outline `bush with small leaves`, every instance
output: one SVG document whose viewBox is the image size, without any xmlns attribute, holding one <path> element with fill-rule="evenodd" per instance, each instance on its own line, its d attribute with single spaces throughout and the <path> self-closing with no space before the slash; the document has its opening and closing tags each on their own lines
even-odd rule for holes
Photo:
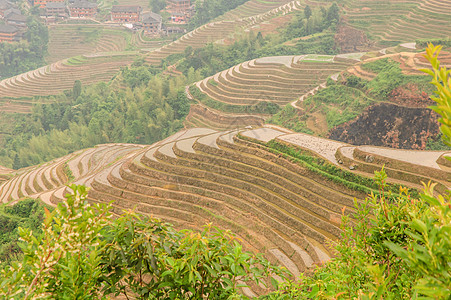
<svg viewBox="0 0 451 300">
<path fill-rule="evenodd" d="M 128 212 L 115 219 L 111 218 L 108 205 L 102 204 L 88 204 L 86 187 L 71 185 L 71 191 L 52 213 L 47 210 L 41 234 L 36 236 L 28 229 L 19 228 L 24 256 L 22 261 L 12 263 L 10 267 L 0 271 L 0 298 L 15 299 L 107 299 L 109 296 L 121 294 L 127 298 L 140 299 L 236 299 L 244 297 L 238 294 L 240 287 L 245 287 L 250 282 L 265 284 L 266 280 L 274 274 L 283 279 L 290 275 L 286 269 L 273 266 L 260 254 L 255 255 L 250 252 L 243 251 L 238 238 L 229 231 L 220 230 L 208 223 L 201 232 L 189 230 L 177 231 L 170 225 L 159 220 Z"/>
<path fill-rule="evenodd" d="M 107 205 L 89 205 L 86 200 L 86 187 L 73 185 L 71 194 L 67 194 L 67 200 L 58 204 L 57 208 L 51 213 L 47 209 L 41 235 L 35 237 L 30 230 L 19 228 L 19 233 L 22 241 L 21 246 L 24 256 L 22 262 L 13 262 L 10 268 L 2 270 L 0 274 L 0 298 L 11 299 L 99 299 L 103 298 L 98 282 L 101 276 L 100 261 L 100 254 L 105 244 L 102 240 L 100 232 L 107 223 L 110 216 Z"/>
<path fill-rule="evenodd" d="M 262 256 L 243 251 L 242 246 L 238 243 L 238 239 L 229 231 L 221 230 L 209 224 L 204 226 L 203 231 L 199 232 L 188 230 L 176 231 L 169 225 L 158 220 L 128 212 L 110 225 L 105 234 L 107 245 L 103 254 L 102 265 L 104 277 L 105 293 L 110 294 L 129 296 L 140 299 L 229 299 L 237 296 L 238 288 L 246 286 L 248 282 L 265 283 L 261 280 L 275 273 L 283 278 L 288 274 L 286 270 L 272 266 Z"/>
</svg>

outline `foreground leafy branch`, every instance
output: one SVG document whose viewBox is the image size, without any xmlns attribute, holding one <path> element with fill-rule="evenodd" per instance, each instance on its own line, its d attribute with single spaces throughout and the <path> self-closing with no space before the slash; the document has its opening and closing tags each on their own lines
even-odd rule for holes
<svg viewBox="0 0 451 300">
<path fill-rule="evenodd" d="M 72 192 L 51 214 L 47 209 L 42 234 L 36 237 L 30 230 L 20 229 L 24 257 L 22 261 L 13 263 L 9 269 L 0 271 L 0 296 L 10 299 L 107 299 L 109 295 L 122 295 L 129 299 L 228 299 L 242 297 L 237 294 L 240 287 L 246 287 L 250 283 L 265 284 L 270 276 L 275 275 L 285 279 L 289 274 L 286 269 L 272 266 L 261 254 L 256 255 L 243 251 L 238 239 L 229 231 L 220 230 L 208 223 L 201 232 L 187 230 L 177 231 L 170 225 L 159 220 L 128 212 L 116 219 L 111 218 L 110 206 L 103 204 L 88 204 L 86 187 L 71 185 Z"/>
</svg>

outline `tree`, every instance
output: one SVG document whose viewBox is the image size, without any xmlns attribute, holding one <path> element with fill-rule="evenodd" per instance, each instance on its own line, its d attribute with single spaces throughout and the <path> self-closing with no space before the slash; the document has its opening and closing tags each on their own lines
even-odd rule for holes
<svg viewBox="0 0 451 300">
<path fill-rule="evenodd" d="M 99 255 L 105 244 L 101 239 L 100 231 L 104 228 L 110 216 L 107 205 L 89 205 L 86 201 L 86 189 L 82 187 L 71 186 L 73 194 L 67 196 L 67 201 L 61 203 L 51 214 L 47 209 L 42 234 L 36 237 L 30 230 L 19 228 L 19 233 L 24 243 L 20 245 L 24 254 L 23 260 L 12 264 L 11 268 L 1 270 L 0 295 L 7 298 L 24 299 L 50 298 L 57 299 L 99 299 L 104 298 L 97 283 L 101 277 L 100 260 Z"/>
<path fill-rule="evenodd" d="M 329 25 L 338 23 L 339 19 L 339 8 L 336 2 L 335 1 L 327 11 L 327 21 Z"/>
<path fill-rule="evenodd" d="M 436 88 L 436 96 L 430 97 L 438 104 L 431 108 L 442 116 L 438 121 L 442 124 L 440 128 L 443 135 L 443 140 L 446 145 L 451 146 L 451 70 L 449 70 L 445 67 L 440 67 L 440 63 L 438 59 L 442 46 L 434 46 L 433 44 L 429 44 L 426 50 L 426 58 L 431 62 L 432 70 L 426 69 L 422 70 L 433 78 L 431 82 Z"/>
<path fill-rule="evenodd" d="M 309 5 L 305 5 L 307 6 L 304 9 L 304 15 L 306 19 L 310 18 L 311 14 L 312 16 L 312 11 Z"/>
<path fill-rule="evenodd" d="M 449 299 L 451 295 L 451 212 L 450 195 L 435 195 L 434 190 L 434 184 L 428 184 L 425 188 L 425 192 L 421 195 L 421 199 L 430 206 L 424 214 L 420 211 L 412 211 L 413 220 L 409 223 L 410 227 L 406 234 L 413 240 L 406 248 L 391 242 L 384 243 L 422 277 L 416 284 L 415 289 L 421 294 L 431 299 Z M 431 83 L 436 87 L 435 96 L 431 98 L 438 104 L 431 108 L 442 116 L 439 120 L 441 124 L 442 139 L 446 145 L 451 146 L 451 71 L 445 67 L 441 67 L 438 59 L 442 46 L 436 46 L 429 44 L 426 50 L 426 57 L 432 65 L 432 70 L 428 69 L 422 70 L 432 77 Z"/>
<path fill-rule="evenodd" d="M 76 80 L 74 81 L 73 92 L 73 98 L 74 102 L 80 95 L 82 90 L 82 84 L 80 80 Z"/>
</svg>

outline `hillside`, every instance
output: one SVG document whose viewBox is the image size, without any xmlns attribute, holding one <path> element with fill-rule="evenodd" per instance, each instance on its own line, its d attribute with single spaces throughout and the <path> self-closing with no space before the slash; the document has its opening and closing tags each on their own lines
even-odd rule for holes
<svg viewBox="0 0 451 300">
<path fill-rule="evenodd" d="M 427 67 L 421 53 L 405 52 L 406 48 L 397 47 L 388 49 L 394 54 L 372 53 L 339 55 L 335 56 L 313 55 L 269 57 L 260 58 L 245 62 L 206 78 L 187 88 L 188 96 L 195 101 L 185 122 L 188 127 L 204 126 L 215 129 L 235 128 L 244 125 L 260 125 L 266 122 L 287 126 L 293 130 L 325 136 L 354 144 L 368 144 L 410 149 L 425 149 L 429 139 L 437 137 L 438 131 L 437 117 L 427 108 L 433 103 L 428 99 L 432 89 L 428 86 L 428 79 L 420 69 Z M 444 65 L 450 65 L 449 53 L 445 52 L 440 56 Z M 367 126 L 379 122 L 377 126 Z"/>
<path fill-rule="evenodd" d="M 42 235 L 38 239 L 26 230 L 22 232 L 24 262 L 1 271 L 0 295 L 7 295 L 13 290 L 26 295 L 48 289 L 63 293 L 73 289 L 55 283 L 60 262 L 63 276 L 78 295 L 87 295 L 83 287 L 92 286 L 93 299 L 124 293 L 125 298 L 146 298 L 151 289 L 162 298 L 179 298 L 169 289 L 181 287 L 187 298 L 216 298 L 204 292 L 205 276 L 217 277 L 216 286 L 238 299 L 256 298 L 263 300 L 372 298 L 405 299 L 428 293 L 439 300 L 449 298 L 450 203 L 451 173 L 451 141 L 448 75 L 443 72 L 431 80 L 421 69 L 438 70 L 431 61 L 433 50 L 428 41 L 446 44 L 439 57 L 441 65 L 451 69 L 451 0 L 271 0 L 197 1 L 191 19 L 181 22 L 176 35 L 150 37 L 106 20 L 112 5 L 141 4 L 146 12 L 151 6 L 165 7 L 166 1 L 101 0 L 97 20 L 73 20 L 48 26 L 49 40 L 45 66 L 0 81 L 0 165 L 0 226 L 0 256 L 21 260 L 17 237 L 20 223 L 39 231 L 44 218 Z M 252 272 L 271 270 L 262 281 L 243 286 L 248 278 L 230 276 L 246 270 L 247 258 Z M 226 257 L 215 255 L 215 247 L 232 252 Z M 163 12 L 163 26 L 170 24 L 169 12 Z M 289 272 L 272 273 L 272 264 Z M 191 283 L 199 281 L 202 287 L 196 291 Z M 77 238 L 77 248 L 69 242 L 71 237 Z M 438 109 L 430 107 L 442 101 Z"/>
<path fill-rule="evenodd" d="M 5 202 L 27 196 L 41 199 L 52 206 L 62 200 L 68 182 L 90 186 L 89 199 L 98 202 L 109 202 L 114 200 L 113 206 L 116 213 L 135 207 L 138 212 L 149 214 L 175 224 L 177 228 L 200 228 L 204 223 L 212 222 L 221 228 L 230 229 L 238 235 L 247 249 L 264 253 L 270 261 L 285 266 L 296 276 L 314 264 L 329 260 L 333 255 L 328 246 L 328 241 L 340 238 L 340 217 L 344 206 L 347 215 L 353 213 L 353 197 L 361 198 L 368 192 L 377 188 L 369 177 L 384 164 L 392 182 L 399 183 L 416 188 L 428 177 L 440 182 L 439 190 L 443 190 L 449 184 L 443 180 L 450 177 L 447 161 L 442 158 L 450 152 L 413 152 L 375 147 L 358 147 L 301 134 L 264 127 L 263 128 L 222 131 L 201 128 L 185 130 L 151 146 L 120 144 L 100 145 L 94 148 L 79 151 L 44 165 L 9 172 L 10 178 L 0 188 L 0 199 Z M 263 291 L 256 286 L 253 291 L 247 291 L 248 295 L 259 294 Z M 396 191 L 398 187 L 393 185 L 392 190 Z"/>
<path fill-rule="evenodd" d="M 439 128 L 436 114 L 428 108 L 434 102 L 429 98 L 430 94 L 427 84 L 427 79 L 419 70 L 427 67 L 424 57 L 419 53 L 404 53 L 382 56 L 378 62 L 384 62 L 387 58 L 396 66 L 394 70 L 390 69 L 392 73 L 398 73 L 398 81 L 393 79 L 390 85 L 386 83 L 383 78 L 386 71 L 371 68 L 376 66 L 377 60 L 371 59 L 365 64 L 349 69 L 350 74 L 357 76 L 361 80 L 371 80 L 365 85 L 373 91 L 369 92 L 363 88 L 365 93 L 376 100 L 383 100 L 374 102 L 370 105 L 360 114 L 346 122 L 339 125 L 329 131 L 330 137 L 353 144 L 367 144 L 409 149 L 425 149 L 429 141 L 435 140 L 439 133 Z M 441 56 L 443 66 L 451 65 L 450 54 L 444 51 Z M 388 88 L 384 91 L 377 92 L 377 85 L 387 84 Z M 386 76 L 385 80 L 389 80 Z"/>
<path fill-rule="evenodd" d="M 199 124 L 213 128 L 223 128 L 234 127 L 235 123 L 242 124 L 241 119 L 251 115 L 250 124 L 261 124 L 265 121 L 287 127 L 294 130 L 329 137 L 353 144 L 368 144 L 409 149 L 423 149 L 438 136 L 437 116 L 427 107 L 433 104 L 430 99 L 431 89 L 428 83 L 428 79 L 420 69 L 427 67 L 421 53 L 405 52 L 384 55 L 379 52 L 377 58 L 370 54 L 364 55 L 335 56 L 335 66 L 345 66 L 335 70 L 323 62 L 312 61 L 305 71 L 307 80 L 291 86 L 294 81 L 289 77 L 274 77 L 276 68 L 270 65 L 259 64 L 257 70 L 253 61 L 244 63 L 199 82 L 190 88 L 191 95 L 200 103 L 192 108 L 186 122 L 187 126 L 195 126 Z M 274 115 L 277 110 L 273 106 L 271 111 L 265 106 L 256 106 L 259 102 L 279 104 L 282 109 Z M 450 65 L 449 52 L 442 52 L 441 59 L 443 65 Z M 310 80 L 311 85 L 292 94 L 292 87 L 301 87 Z M 254 61 L 273 60 L 274 64 L 278 58 L 280 67 L 284 57 L 259 59 Z M 362 56 L 362 61 L 346 67 L 352 60 Z M 319 74 L 319 70 L 323 72 L 321 82 L 315 81 L 315 75 Z M 265 90 L 266 85 L 272 85 L 271 90 Z M 281 97 L 286 97 L 285 103 L 280 102 Z M 268 83 L 271 78 L 275 78 L 275 83 Z M 297 80 L 302 80 L 302 75 L 297 75 Z M 279 95 L 274 93 L 280 87 Z M 289 98 L 291 105 L 286 105 Z M 390 51 L 400 51 L 394 48 Z"/>
<path fill-rule="evenodd" d="M 61 60 L 41 68 L 0 81 L 0 100 L 13 105 L 15 101 L 9 98 L 29 97 L 37 95 L 51 95 L 59 93 L 73 86 L 73 80 L 80 80 L 85 84 L 90 84 L 100 81 L 109 81 L 114 73 L 118 71 L 120 67 L 128 65 L 136 58 L 142 55 L 135 52 L 119 52 L 129 47 L 143 50 L 145 60 L 149 63 L 159 65 L 162 60 L 172 54 L 180 54 L 184 52 L 186 47 L 199 48 L 204 46 L 208 43 L 220 41 L 225 38 L 277 15 L 303 7 L 293 1 L 286 4 L 277 2 L 267 7 L 267 11 L 262 12 L 257 10 L 255 15 L 231 21 L 225 20 L 206 24 L 186 34 L 179 39 L 167 45 L 159 48 L 161 41 L 149 42 L 142 40 L 139 35 L 132 35 L 124 30 L 92 25 L 70 25 L 51 28 L 50 33 L 50 52 L 49 60 L 54 61 L 69 54 L 82 54 L 81 61 L 79 56 Z M 67 74 L 71 74 L 72 83 L 65 83 L 54 85 L 46 84 L 47 77 L 57 77 L 66 78 Z M 80 74 L 86 67 L 89 67 L 89 74 Z M 10 108 L 5 107 L 4 110 L 10 112 L 14 111 L 16 107 Z M 92 58 L 100 62 L 91 62 Z M 69 53 L 64 49 L 70 48 Z M 21 107 L 16 111 L 23 111 Z M 77 40 L 81 42 L 73 44 Z M 241 10 L 240 6 L 236 10 Z M 67 40 L 70 35 L 71 39 Z"/>
<path fill-rule="evenodd" d="M 93 53 L 102 53 L 107 52 L 113 54 L 105 58 L 105 64 L 117 64 L 115 52 L 130 49 L 144 49 L 149 52 L 145 56 L 147 63 L 158 64 L 170 55 L 183 53 L 188 45 L 194 49 L 202 47 L 211 42 L 223 42 L 225 38 L 231 39 L 235 34 L 263 24 L 275 17 L 282 16 L 301 10 L 305 7 L 305 3 L 293 1 L 281 1 L 267 2 L 249 1 L 244 4 L 223 15 L 213 22 L 204 25 L 186 34 L 179 39 L 161 48 L 161 43 L 166 41 L 144 41 L 139 34 L 132 34 L 121 28 L 96 25 L 61 25 L 50 27 L 49 62 L 64 64 L 64 60 L 70 56 L 85 55 L 89 56 Z M 369 4 L 353 1 L 344 1 L 343 6 L 344 18 L 353 26 L 359 27 L 357 21 L 351 21 L 359 18 L 366 13 L 371 12 L 372 18 L 365 18 L 365 22 L 374 22 L 381 17 L 379 12 L 394 5 L 396 1 L 380 4 L 373 2 Z M 46 88 L 38 92 L 33 91 L 29 94 L 15 90 L 25 87 L 19 80 L 26 75 L 22 74 L 17 76 L 19 82 L 16 87 L 16 79 L 7 79 L 0 82 L 0 98 L 11 97 L 15 98 L 25 96 L 55 94 L 68 87 Z M 449 36 L 448 27 L 449 19 L 445 13 L 436 13 L 433 19 L 430 17 L 422 20 L 428 20 L 430 26 L 440 27 L 442 30 L 433 30 L 434 34 L 426 38 L 437 38 Z M 392 10 L 396 16 L 410 11 L 410 15 L 425 13 L 423 1 L 414 4 L 398 3 L 402 10 Z M 104 67 L 92 69 L 93 76 L 99 75 L 99 81 L 106 81 L 112 77 L 104 76 Z M 43 69 L 52 69 L 52 64 L 37 70 L 27 73 L 42 73 Z M 130 60 L 124 58 L 119 65 L 124 66 L 130 64 Z M 427 37 L 415 33 L 415 37 L 404 41 L 413 41 L 418 38 Z M 365 24 L 362 28 L 373 28 L 376 26 Z M 389 23 L 393 19 L 381 18 L 385 22 Z M 324 3 L 308 3 L 312 5 L 325 5 Z M 30 84 L 35 84 L 34 78 L 30 77 Z M 440 4 L 449 5 L 448 1 Z M 395 39 L 392 44 L 400 42 Z M 353 7 L 352 13 L 349 7 Z M 41 84 L 37 80 L 36 85 Z M 87 80 L 88 84 L 93 82 Z M 7 111 L 14 111 L 12 108 Z M 24 91 L 28 91 L 26 86 Z"/>
<path fill-rule="evenodd" d="M 124 53 L 98 54 L 79 56 L 56 62 L 50 65 L 0 81 L 0 101 L 2 104 L 0 111 L 13 112 L 29 112 L 32 104 L 38 101 L 32 98 L 34 96 L 45 96 L 59 94 L 65 90 L 71 89 L 74 85 L 74 81 L 79 80 L 85 85 L 93 84 L 97 82 L 108 81 L 124 66 L 131 63 L 135 59 L 137 54 L 134 52 L 122 52 Z"/>
<path fill-rule="evenodd" d="M 451 2 L 446 0 L 419 0 L 407 1 L 395 0 L 383 1 L 361 0 L 344 0 L 339 2 L 344 9 L 346 21 L 352 26 L 364 30 L 367 34 L 381 45 L 393 45 L 402 42 L 412 42 L 418 39 L 445 38 L 451 36 Z"/>
<path fill-rule="evenodd" d="M 199 106 L 204 106 L 227 114 L 235 113 L 235 117 L 239 119 L 241 114 L 253 114 L 256 123 L 250 122 L 248 124 L 259 124 L 270 115 L 275 113 L 279 108 L 296 101 L 300 97 L 324 83 L 329 76 L 336 76 L 342 71 L 355 62 L 355 60 L 337 56 L 311 55 L 267 57 L 248 61 L 195 83 L 189 90 L 192 98 L 199 102 Z M 215 122 L 214 118 L 207 120 L 209 116 L 197 113 L 197 107 L 193 106 L 190 114 L 185 123 L 192 126 L 203 124 L 208 124 L 213 128 L 226 128 L 234 125 L 235 120 L 230 117 Z"/>
</svg>

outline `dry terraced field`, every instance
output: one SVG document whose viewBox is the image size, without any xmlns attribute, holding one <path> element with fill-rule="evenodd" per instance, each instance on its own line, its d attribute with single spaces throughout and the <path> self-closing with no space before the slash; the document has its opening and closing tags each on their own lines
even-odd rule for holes
<svg viewBox="0 0 451 300">
<path fill-rule="evenodd" d="M 350 24 L 367 32 L 372 36 L 376 37 L 381 40 L 388 41 L 413 42 L 417 39 L 445 38 L 451 36 L 451 0 L 382 0 L 345 0 L 343 5 L 345 13 L 345 17 Z"/>
<path fill-rule="evenodd" d="M 130 64 L 135 58 L 137 53 L 131 52 L 101 52 L 90 54 L 59 61 L 35 70 L 0 81 L 0 97 L 6 105 L 0 106 L 0 110 L 29 112 L 28 100 L 20 100 L 26 102 L 25 107 L 10 98 L 17 98 L 57 94 L 68 88 L 72 88 L 74 80 L 80 80 L 85 84 L 90 84 L 101 81 L 107 81 L 123 66 Z M 182 53 L 189 46 L 196 48 L 202 47 L 208 43 L 219 41 L 239 30 L 244 29 L 269 19 L 277 15 L 304 8 L 298 1 L 284 2 L 273 2 L 282 6 L 276 7 L 270 6 L 269 11 L 250 17 L 233 21 L 220 21 L 207 24 L 200 27 L 193 31 L 186 34 L 179 39 L 169 44 L 156 49 L 163 41 L 145 41 L 140 35 L 133 35 L 130 40 L 136 47 L 151 51 L 145 56 L 148 63 L 159 64 L 161 60 L 172 54 Z M 111 38 L 103 37 L 98 40 L 93 51 L 110 50 L 118 50 L 124 47 L 122 32 L 119 39 L 112 38 L 116 33 L 112 34 Z M 81 48 L 75 48 L 74 53 L 89 51 L 81 45 Z M 66 47 L 63 38 L 59 49 Z M 60 34 L 65 35 L 63 27 Z M 82 25 L 74 25 L 75 28 Z M 54 34 L 58 34 L 57 28 Z"/>
<path fill-rule="evenodd" d="M 451 154 L 444 152 L 416 152 L 366 146 L 357 147 L 312 136 L 263 127 L 255 129 L 220 131 L 199 128 L 185 130 L 151 146 L 120 144 L 103 145 L 79 151 L 49 163 L 16 171 L 3 170 L 14 177 L 0 185 L 0 198 L 2 202 L 15 201 L 25 196 L 38 197 L 53 205 L 62 200 L 69 179 L 78 184 L 84 184 L 90 187 L 89 197 L 91 201 L 108 203 L 112 200 L 115 213 L 134 208 L 139 212 L 151 215 L 175 224 L 179 228 L 198 228 L 209 221 L 220 227 L 229 229 L 237 234 L 247 249 L 262 252 L 272 262 L 286 266 L 295 276 L 314 264 L 326 261 L 332 256 L 327 242 L 340 238 L 340 218 L 344 207 L 347 214 L 353 213 L 353 197 L 362 198 L 364 194 L 351 189 L 345 185 L 330 180 L 283 153 L 272 152 L 265 143 L 274 139 L 281 143 L 306 150 L 336 166 L 346 169 L 351 165 L 355 167 L 354 173 L 369 176 L 384 163 L 388 174 L 398 182 L 415 187 L 427 176 L 439 181 L 449 177 L 449 162 L 443 157 Z M 263 292 L 260 286 L 255 286 L 244 292 L 251 296 Z"/>
<path fill-rule="evenodd" d="M 49 36 L 48 55 L 47 59 L 48 63 L 52 63 L 75 56 L 103 52 L 116 52 L 123 51 L 127 48 L 128 42 L 132 35 L 131 32 L 122 27 L 116 26 L 106 26 L 97 24 L 87 25 L 70 24 L 66 25 L 59 24 L 49 26 Z"/>
<path fill-rule="evenodd" d="M 11 178 L 5 182 L 0 187 L 0 202 L 4 203 L 26 197 L 40 198 L 45 202 L 51 204 L 50 199 L 53 194 L 57 194 L 61 197 L 64 195 L 65 185 L 72 181 L 76 181 L 83 184 L 89 181 L 90 177 L 118 159 L 142 149 L 143 146 L 127 144 L 106 144 L 79 151 L 73 153 L 44 164 L 17 170 L 6 170 L 0 169 L 0 174 L 4 175 L 8 174 Z"/>
<path fill-rule="evenodd" d="M 203 25 L 192 31 L 184 35 L 179 39 L 154 51 L 150 52 L 147 56 L 146 61 L 153 64 L 159 64 L 161 60 L 173 54 L 183 53 L 184 50 L 189 46 L 195 49 L 200 48 L 209 43 L 215 42 L 219 42 L 239 31 L 240 31 L 265 21 L 275 16 L 304 8 L 303 4 L 298 1 L 292 1 L 290 2 L 283 2 L 284 4 L 275 8 L 269 7 L 271 9 L 262 13 L 248 17 L 231 20 L 228 18 Z M 236 10 L 241 8 L 241 6 L 235 9 Z"/>
<path fill-rule="evenodd" d="M 91 84 L 104 81 L 108 81 L 119 71 L 120 67 L 130 64 L 136 57 L 138 53 L 132 52 L 125 52 L 123 53 L 101 53 L 76 57 L 60 61 L 47 66 L 0 81 L 0 99 L 5 98 L 3 106 L 0 106 L 0 111 L 4 109 L 10 109 L 11 105 L 19 106 L 26 111 L 30 109 L 34 100 L 12 99 L 10 98 L 17 98 L 52 95 L 60 93 L 65 90 L 73 88 L 74 80 L 79 80 L 85 85 Z"/>
<path fill-rule="evenodd" d="M 217 18 L 216 21 L 227 20 L 234 20 L 246 18 L 259 15 L 288 4 L 293 1 L 287 0 L 266 1 L 260 0 L 250 0 L 232 10 Z M 297 1 L 297 5 L 301 6 L 303 1 Z M 283 12 L 288 12 L 287 10 Z"/>
<path fill-rule="evenodd" d="M 389 54 L 363 60 L 361 63 L 354 65 L 347 69 L 347 72 L 354 75 L 366 80 L 371 80 L 375 78 L 377 74 L 363 69 L 361 68 L 360 64 L 363 64 L 375 61 L 380 59 L 389 58 L 399 63 L 402 70 L 404 74 L 409 75 L 425 75 L 427 74 L 421 71 L 423 69 L 431 69 L 430 64 L 424 56 L 424 53 L 404 52 Z M 440 54 L 439 59 L 441 66 L 447 67 L 449 69 L 451 66 L 451 53 L 443 50 Z"/>
<path fill-rule="evenodd" d="M 335 76 L 358 61 L 353 59 L 322 55 L 304 55 L 300 56 L 285 56 L 260 58 L 245 62 L 223 71 L 196 83 L 195 87 L 219 106 L 235 106 L 238 111 L 240 106 L 256 105 L 260 102 L 270 102 L 283 106 L 295 101 L 324 83 L 329 76 Z M 231 128 L 243 125 L 243 120 L 248 118 L 246 125 L 261 125 L 267 116 L 255 112 L 251 117 L 239 114 L 230 114 L 209 108 L 198 99 L 200 103 L 196 106 L 192 106 L 190 113 L 186 120 L 186 126 L 191 127 L 204 126 L 217 129 Z"/>
</svg>

